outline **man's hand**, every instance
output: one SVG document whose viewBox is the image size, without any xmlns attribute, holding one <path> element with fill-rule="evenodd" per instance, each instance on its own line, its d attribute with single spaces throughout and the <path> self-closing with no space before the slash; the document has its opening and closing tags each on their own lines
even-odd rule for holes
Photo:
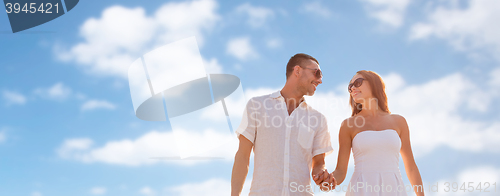
<svg viewBox="0 0 500 196">
<path fill-rule="evenodd" d="M 317 185 L 321 185 L 321 183 L 323 183 L 327 178 L 328 180 L 329 174 L 327 170 L 327 169 L 323 170 L 322 170 L 316 174 L 314 174 L 312 175 L 313 179 Z"/>
<path fill-rule="evenodd" d="M 320 154 L 313 157 L 313 165 L 311 174 L 316 184 L 319 185 L 321 190 L 326 191 L 330 190 L 332 189 L 330 185 L 334 181 L 333 176 L 334 175 L 330 175 L 325 167 L 324 159 L 325 155 L 324 153 Z"/>
<path fill-rule="evenodd" d="M 333 175 L 333 171 L 331 174 L 329 174 L 327 178 L 321 183 L 320 188 L 323 191 L 327 192 L 335 189 L 337 182 Z"/>
</svg>

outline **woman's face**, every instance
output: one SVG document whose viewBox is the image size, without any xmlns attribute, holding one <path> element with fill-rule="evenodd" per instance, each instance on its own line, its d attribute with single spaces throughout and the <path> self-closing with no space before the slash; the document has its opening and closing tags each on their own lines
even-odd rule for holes
<svg viewBox="0 0 500 196">
<path fill-rule="evenodd" d="M 357 87 L 355 86 L 357 85 L 352 85 L 351 88 L 350 94 L 353 98 L 353 100 L 357 103 L 363 103 L 365 99 L 366 100 L 369 100 L 369 98 L 372 98 L 372 94 L 371 89 L 369 85 L 367 80 L 362 80 L 365 78 L 360 74 L 357 74 L 351 79 L 350 84 L 359 84 L 360 81 L 361 83 L 361 85 Z M 359 78 L 363 78 L 363 79 L 356 80 Z"/>
</svg>

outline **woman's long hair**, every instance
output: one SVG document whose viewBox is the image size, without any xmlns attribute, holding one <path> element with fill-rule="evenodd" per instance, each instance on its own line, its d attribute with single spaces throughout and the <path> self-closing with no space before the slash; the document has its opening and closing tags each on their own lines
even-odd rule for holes
<svg viewBox="0 0 500 196">
<path fill-rule="evenodd" d="M 379 109 L 380 109 L 385 112 L 390 113 L 387 102 L 387 97 L 385 91 L 385 85 L 381 77 L 376 73 L 372 71 L 361 70 L 356 73 L 362 75 L 365 80 L 368 81 L 369 84 L 372 92 L 372 96 L 377 100 Z M 352 111 L 352 116 L 356 115 L 357 113 L 361 112 L 361 111 L 363 107 L 361 103 L 356 103 L 353 99 L 352 95 L 350 95 L 350 101 L 349 101 Z"/>
</svg>

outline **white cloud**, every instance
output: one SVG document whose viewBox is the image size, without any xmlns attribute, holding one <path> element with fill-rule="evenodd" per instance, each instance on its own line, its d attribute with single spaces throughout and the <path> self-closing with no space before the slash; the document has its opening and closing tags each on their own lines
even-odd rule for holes
<svg viewBox="0 0 500 196">
<path fill-rule="evenodd" d="M 407 84 L 401 75 L 393 73 L 388 75 L 382 76 L 385 82 L 389 105 L 391 112 L 403 115 L 407 120 L 409 125 L 414 156 L 422 157 L 439 147 L 446 146 L 455 150 L 465 152 L 487 152 L 498 153 L 500 146 L 500 123 L 495 121 L 496 117 L 488 119 L 470 119 L 466 117 L 472 112 L 477 113 L 487 112 L 490 105 L 499 100 L 499 95 L 495 92 L 487 89 L 493 89 L 493 85 L 487 86 L 488 82 L 480 88 L 465 76 L 459 73 L 452 74 L 420 84 Z M 306 97 L 307 103 L 325 115 L 327 119 L 334 153 L 326 158 L 326 166 L 330 172 L 335 168 L 338 150 L 338 133 L 342 120 L 350 116 L 351 112 L 348 101 L 349 97 L 346 89 L 347 83 L 338 86 L 339 91 L 322 91 L 322 85 L 318 86 L 318 90 L 313 97 Z M 479 177 L 461 177 L 461 182 L 467 182 L 476 179 L 494 179 L 489 175 L 484 175 L 487 171 L 475 170 L 467 173 L 472 175 L 475 171 Z M 354 161 L 351 153 L 348 172 L 352 172 L 354 167 Z M 482 100 L 491 100 L 480 104 L 475 103 L 479 94 Z M 273 91 L 269 90 L 258 94 L 265 94 Z M 490 77 L 491 82 L 497 77 Z"/>
<path fill-rule="evenodd" d="M 458 175 L 459 182 L 476 182 L 474 183 L 483 182 L 496 182 L 500 181 L 500 169 L 494 168 L 496 167 L 487 166 L 483 166 L 481 167 L 473 168 L 465 170 Z"/>
<path fill-rule="evenodd" d="M 92 140 L 87 138 L 76 138 L 67 140 L 56 150 L 60 158 L 79 161 L 85 163 L 101 163 L 134 166 L 156 164 L 164 162 L 185 165 L 190 165 L 207 162 L 212 158 L 222 158 L 226 161 L 232 161 L 238 146 L 238 140 L 234 135 L 216 132 L 208 129 L 203 131 L 187 131 L 189 135 L 177 134 L 177 135 L 172 132 L 167 132 L 151 131 L 137 138 L 133 139 L 113 140 L 107 142 L 101 146 L 94 146 Z M 181 155 L 177 145 L 177 140 L 182 140 L 182 136 L 190 138 L 189 140 L 204 141 L 208 143 L 201 145 L 206 147 L 215 143 L 225 143 L 205 153 L 201 156 L 209 158 L 208 159 L 200 160 L 193 159 L 179 160 Z M 261 88 L 259 89 L 250 89 L 244 92 L 246 97 L 251 97 L 270 93 L 276 90 L 268 88 Z M 233 113 L 241 119 L 241 114 L 229 110 Z M 232 107 L 233 103 L 228 101 L 228 108 Z M 222 124 L 226 124 L 225 118 Z M 179 132 L 184 134 L 184 131 Z"/>
<path fill-rule="evenodd" d="M 85 100 L 87 97 L 88 96 L 80 92 L 76 92 L 78 93 L 75 93 L 75 97 L 79 100 Z"/>
<path fill-rule="evenodd" d="M 6 133 L 3 129 L 1 132 L 0 130 L 0 143 L 1 143 L 5 142 L 7 138 Z"/>
<path fill-rule="evenodd" d="M 204 60 L 205 70 L 205 72 L 209 74 L 214 73 L 223 73 L 223 70 L 221 65 L 219 64 L 217 59 L 215 58 L 213 58 L 208 61 Z"/>
<path fill-rule="evenodd" d="M 188 183 L 184 184 L 174 187 L 167 188 L 167 190 L 173 194 L 171 195 L 184 196 L 197 196 L 201 195 L 208 196 L 230 196 L 231 185 L 229 181 L 221 179 L 214 178 L 203 182 L 195 183 Z M 243 187 L 242 194 L 240 195 L 248 195 L 250 186 L 251 179 L 247 179 Z M 197 189 L 193 189 L 194 186 Z"/>
<path fill-rule="evenodd" d="M 123 78 L 127 78 L 128 68 L 132 62 L 141 55 L 150 50 L 159 46 L 184 38 L 195 35 L 200 46 L 203 42 L 203 33 L 212 29 L 220 18 L 216 12 L 217 4 L 214 0 L 196 0 L 198 1 L 176 2 L 170 2 L 163 5 L 157 9 L 153 15 L 148 16 L 143 7 L 129 8 L 121 6 L 113 6 L 104 10 L 100 18 L 93 18 L 87 19 L 80 29 L 80 35 L 85 41 L 76 44 L 68 50 L 60 46 L 55 46 L 55 52 L 58 58 L 65 61 L 75 62 L 84 67 L 85 71 L 95 74 L 109 76 L 118 76 Z"/>
<path fill-rule="evenodd" d="M 91 188 L 89 192 L 93 195 L 104 195 L 107 191 L 108 190 L 104 187 L 95 187 Z"/>
<path fill-rule="evenodd" d="M 36 191 L 32 192 L 31 196 L 43 196 L 40 192 Z"/>
<path fill-rule="evenodd" d="M 490 85 L 494 87 L 493 89 L 497 89 L 500 88 L 500 67 L 497 68 L 491 72 L 490 71 L 490 76 L 491 80 L 490 81 Z"/>
<path fill-rule="evenodd" d="M 260 96 L 273 93 L 279 90 L 282 90 L 279 88 L 261 87 L 262 88 L 257 88 L 253 89 L 249 88 L 250 89 L 245 89 L 244 94 L 245 92 L 245 98 L 246 96 L 248 100 L 249 99 L 253 97 Z"/>
<path fill-rule="evenodd" d="M 5 103 L 7 106 L 12 105 L 23 105 L 25 104 L 27 99 L 26 98 L 25 96 L 19 93 L 11 91 L 5 90 L 2 93 L 3 98 L 5 101 Z"/>
<path fill-rule="evenodd" d="M 228 108 L 228 113 L 233 114 L 239 118 L 243 117 L 242 116 L 242 112 L 241 114 L 236 112 L 241 110 L 234 108 L 239 107 L 243 108 L 245 107 L 248 100 L 253 97 L 260 96 L 273 93 L 279 90 L 278 88 L 273 88 L 263 87 L 261 88 L 260 88 L 251 89 L 253 88 L 245 89 L 244 93 L 243 91 L 244 97 L 236 97 L 233 99 L 230 97 L 224 99 Z M 201 118 L 207 118 L 211 120 L 217 120 L 218 118 L 213 116 L 209 116 L 212 112 L 212 114 L 216 112 L 215 111 L 207 110 L 208 111 L 204 111 L 201 115 Z"/>
<path fill-rule="evenodd" d="M 239 38 L 234 38 L 228 41 L 226 52 L 240 60 L 246 60 L 258 57 L 258 55 L 251 43 L 249 37 L 237 37 Z"/>
<path fill-rule="evenodd" d="M 386 85 L 389 107 L 392 113 L 400 114 L 406 118 L 410 129 L 413 150 L 416 156 L 423 156 L 441 146 L 447 146 L 456 150 L 470 152 L 478 152 L 482 151 L 497 152 L 500 147 L 500 123 L 492 119 L 473 120 L 465 117 L 462 113 L 480 113 L 487 112 L 491 105 L 499 99 L 498 93 L 490 90 L 494 86 L 479 87 L 462 74 L 458 73 L 452 74 L 420 84 L 414 85 L 406 84 L 402 76 L 394 73 L 383 77 Z M 305 98 L 311 106 L 324 114 L 327 118 L 334 149 L 338 148 L 338 132 L 342 120 L 350 116 L 351 112 L 348 101 L 349 97 L 344 84 L 337 87 L 343 92 L 339 94 L 332 91 L 322 92 L 320 84 L 315 96 Z M 497 79 L 493 76 L 491 80 Z"/>
<path fill-rule="evenodd" d="M 184 196 L 196 196 L 200 195 L 211 196 L 217 196 L 230 195 L 229 191 L 227 190 L 230 190 L 230 182 L 222 179 L 212 179 L 207 181 L 199 183 L 189 183 L 181 185 L 177 187 L 174 187 L 170 190 L 176 194 L 173 195 Z M 194 190 L 193 187 L 198 187 Z"/>
<path fill-rule="evenodd" d="M 196 36 L 201 45 L 203 42 L 203 37 L 202 32 L 207 31 L 212 29 L 220 19 L 220 17 L 216 12 L 217 7 L 217 2 L 213 0 L 197 0 L 199 1 L 194 1 L 179 3 L 168 3 L 159 8 L 156 12 L 155 16 L 161 31 L 160 38 L 165 43 L 169 42 L 190 36 Z"/>
<path fill-rule="evenodd" d="M 387 91 L 391 111 L 405 116 L 409 124 L 412 138 L 412 143 L 418 153 L 417 154 L 423 155 L 442 145 L 448 146 L 457 150 L 473 152 L 486 151 L 497 151 L 500 140 L 500 123 L 489 120 L 470 120 L 461 115 L 462 112 L 483 112 L 487 110 L 492 100 L 497 98 L 495 94 L 485 91 L 481 88 L 479 88 L 466 77 L 461 74 L 456 73 L 419 85 L 405 85 L 403 84 L 398 87 L 392 87 L 388 86 Z M 394 74 L 386 77 L 386 84 L 396 83 L 402 80 L 401 76 Z M 478 103 L 478 99 L 483 101 Z M 478 98 L 477 95 L 483 96 Z"/>
<path fill-rule="evenodd" d="M 266 44 L 268 48 L 278 48 L 282 46 L 282 40 L 278 38 L 275 38 L 267 40 Z"/>
<path fill-rule="evenodd" d="M 494 0 L 473 0 L 466 1 L 468 6 L 464 7 L 454 3 L 447 5 L 440 5 L 435 7 L 427 16 L 427 21 L 414 24 L 411 29 L 410 36 L 410 40 L 417 40 L 431 37 L 435 37 L 446 40 L 457 50 L 470 52 L 472 56 L 476 56 L 478 52 L 485 50 L 500 60 L 500 28 L 497 24 L 500 17 L 500 1 Z"/>
<path fill-rule="evenodd" d="M 500 169 L 496 168 L 492 166 L 476 166 L 478 167 L 468 168 L 462 171 L 458 174 L 450 179 L 442 179 L 437 182 L 438 185 L 436 193 L 436 188 L 434 188 L 433 192 L 428 192 L 431 190 L 424 190 L 434 196 L 451 196 L 459 195 L 490 196 L 497 195 L 494 184 L 500 180 Z M 436 185 L 436 183 L 431 183 L 432 185 Z M 473 188 L 469 188 L 470 184 Z M 448 182 L 448 185 L 444 184 Z M 426 188 L 427 186 L 423 187 Z"/>
<path fill-rule="evenodd" d="M 313 1 L 311 2 L 306 3 L 300 7 L 302 7 L 302 9 L 301 10 L 306 13 L 317 15 L 322 17 L 327 18 L 331 16 L 332 14 L 332 12 L 324 5 L 319 1 Z"/>
<path fill-rule="evenodd" d="M 155 191 L 149 187 L 147 186 L 145 187 L 144 187 L 141 189 L 140 189 L 139 193 L 142 195 L 151 196 L 155 195 Z"/>
<path fill-rule="evenodd" d="M 80 138 L 76 139 L 68 139 L 64 141 L 64 142 L 58 150 L 57 148 L 57 152 L 60 157 L 70 159 L 70 158 L 75 159 L 81 159 L 83 158 L 81 154 L 83 152 L 87 150 L 93 145 L 93 141 L 91 139 L 87 138 Z"/>
<path fill-rule="evenodd" d="M 379 21 L 383 25 L 395 28 L 402 26 L 404 21 L 405 13 L 407 8 L 410 3 L 410 0 L 359 0 L 364 3 L 364 4 L 369 16 Z"/>
<path fill-rule="evenodd" d="M 263 7 L 253 6 L 252 5 L 248 3 L 244 3 L 236 8 L 236 12 L 239 13 L 248 15 L 248 18 L 247 23 L 252 27 L 256 28 L 264 26 L 268 20 L 272 19 L 274 16 L 274 11 L 268 8 Z"/>
<path fill-rule="evenodd" d="M 72 92 L 71 88 L 68 87 L 61 82 L 59 82 L 48 88 L 38 88 L 34 91 L 35 93 L 43 98 L 54 100 L 58 100 L 59 101 L 64 100 L 70 96 Z"/>
<path fill-rule="evenodd" d="M 386 85 L 390 111 L 402 115 L 407 119 L 410 129 L 413 150 L 416 156 L 423 156 L 441 146 L 447 146 L 456 150 L 468 152 L 478 152 L 483 151 L 498 152 L 500 141 L 500 124 L 491 119 L 469 119 L 461 114 L 473 112 L 480 113 L 487 112 L 494 101 L 498 100 L 499 95 L 484 88 L 480 88 L 461 73 L 456 73 L 420 84 L 407 84 L 401 75 L 391 74 L 383 77 Z M 173 133 L 152 131 L 134 140 L 127 139 L 115 141 L 110 141 L 100 147 L 89 147 L 93 142 L 84 139 L 71 142 L 66 141 L 59 150 L 60 157 L 72 159 L 88 163 L 97 162 L 134 166 L 160 163 L 158 159 L 151 159 L 151 157 L 178 157 L 179 155 Z M 348 104 L 349 95 L 345 89 L 346 84 L 340 85 L 335 89 L 341 89 L 340 94 L 335 91 L 321 91 L 321 84 L 313 97 L 306 97 L 308 103 L 327 117 L 329 127 L 334 148 L 338 148 L 338 131 L 342 120 L 350 116 L 350 108 Z M 219 157 L 224 157 L 228 160 L 232 160 L 237 146 L 237 139 L 206 130 L 205 132 L 199 132 L 191 137 L 196 138 L 218 138 L 225 141 L 232 141 L 223 148 L 213 151 Z M 256 89 L 246 89 L 245 94 L 247 98 L 268 94 L 275 92 L 279 88 L 258 88 Z M 491 100 L 478 103 L 477 95 L 481 95 L 480 100 Z"/>
<path fill-rule="evenodd" d="M 194 159 L 179 160 L 180 155 L 176 145 L 175 137 L 172 132 L 165 132 L 151 131 L 134 140 L 126 139 L 108 142 L 102 146 L 98 147 L 93 147 L 93 141 L 89 139 L 85 138 L 67 139 L 57 150 L 58 154 L 61 158 L 79 161 L 86 163 L 92 163 L 99 162 L 109 164 L 113 164 L 131 166 L 135 166 L 155 164 L 162 162 L 171 163 L 182 165 L 191 165 L 208 161 L 206 160 L 192 160 Z M 237 149 L 238 143 L 237 138 L 214 132 L 206 131 L 201 133 L 197 132 L 190 136 L 196 138 L 210 138 L 205 141 L 209 142 L 211 138 L 229 142 L 202 155 L 208 157 L 219 157 L 223 158 L 227 161 L 233 159 Z"/>
<path fill-rule="evenodd" d="M 260 96 L 273 93 L 279 89 L 265 88 L 258 88 L 256 89 L 246 89 L 241 96 L 229 96 L 224 99 L 227 110 L 231 117 L 231 118 L 239 121 L 242 117 L 245 107 L 249 99 L 253 97 Z M 215 107 L 211 107 L 201 112 L 199 118 L 203 120 L 208 120 L 212 122 L 227 122 L 227 119 L 225 115 L 216 115 L 221 108 Z M 232 119 L 230 123 L 235 123 Z M 239 124 L 235 125 L 238 126 Z"/>
<path fill-rule="evenodd" d="M 116 108 L 117 107 L 113 104 L 107 101 L 103 100 L 88 100 L 81 106 L 81 110 L 84 111 L 94 110 L 99 109 L 105 109 L 112 110 Z"/>
</svg>

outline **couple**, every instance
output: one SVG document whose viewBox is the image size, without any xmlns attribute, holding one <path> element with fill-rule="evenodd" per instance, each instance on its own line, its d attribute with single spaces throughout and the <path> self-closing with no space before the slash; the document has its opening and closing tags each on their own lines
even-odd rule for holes
<svg viewBox="0 0 500 196">
<path fill-rule="evenodd" d="M 310 186 L 311 175 L 316 184 L 324 191 L 330 191 L 343 182 L 346 176 L 351 149 L 353 153 L 355 164 L 355 170 L 348 186 L 342 189 L 348 195 L 383 195 L 392 196 L 407 195 L 405 191 L 412 191 L 404 186 L 398 165 L 400 152 L 405 165 L 406 173 L 418 196 L 424 195 L 420 173 L 414 160 L 410 144 L 409 131 L 406 121 L 402 116 L 389 113 L 384 83 L 377 73 L 369 71 L 358 71 L 351 80 L 348 89 L 352 111 L 352 116 L 343 121 L 339 133 L 339 150 L 336 170 L 329 174 L 325 166 L 325 156 L 333 152 L 330 140 L 330 136 L 325 116 L 312 108 L 304 100 L 303 95 L 312 96 L 318 85 L 322 83 L 322 74 L 317 60 L 310 55 L 299 53 L 290 58 L 286 70 L 286 83 L 282 90 L 271 94 L 253 98 L 248 101 L 241 124 L 236 131 L 239 141 L 239 148 L 235 156 L 231 182 L 231 196 L 240 196 L 248 171 L 251 151 L 254 150 L 254 171 L 249 195 L 269 196 L 312 195 L 316 186 Z"/>
</svg>

